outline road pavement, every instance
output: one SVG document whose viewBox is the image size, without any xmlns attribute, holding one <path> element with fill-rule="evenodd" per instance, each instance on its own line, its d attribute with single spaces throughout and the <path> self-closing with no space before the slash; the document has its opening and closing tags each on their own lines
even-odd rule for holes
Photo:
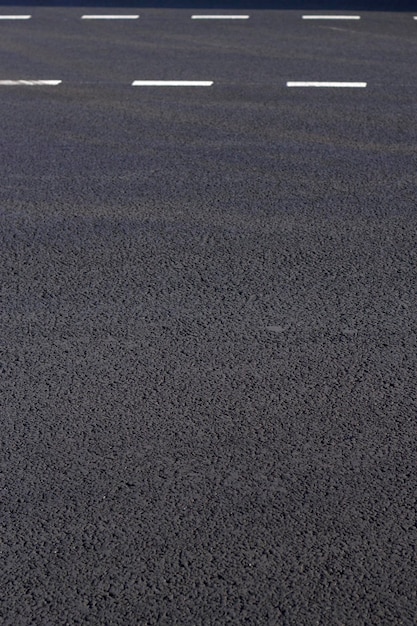
<svg viewBox="0 0 417 626">
<path fill-rule="evenodd" d="M 417 359 L 416 292 L 417 226 L 416 205 L 417 23 L 412 12 L 346 12 L 361 19 L 302 19 L 324 11 L 250 10 L 248 19 L 191 19 L 214 11 L 140 8 L 138 19 L 82 19 L 92 8 L 1 6 L 0 15 L 31 15 L 29 19 L 0 20 L 0 78 L 0 82 L 2 353 L 1 483 L 2 523 L 0 621 L 6 625 L 325 625 L 416 624 L 416 363 Z M 134 81 L 204 81 L 208 86 L 133 85 Z M 310 83 L 349 83 L 346 87 L 287 85 Z M 108 7 L 94 7 L 95 14 L 108 14 Z M 126 6 L 117 14 L 133 14 Z"/>
</svg>

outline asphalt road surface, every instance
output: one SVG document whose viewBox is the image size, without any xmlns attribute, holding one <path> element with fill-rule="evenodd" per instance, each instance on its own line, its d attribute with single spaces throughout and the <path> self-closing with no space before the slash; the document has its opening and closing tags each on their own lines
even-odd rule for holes
<svg viewBox="0 0 417 626">
<path fill-rule="evenodd" d="M 0 622 L 9 626 L 56 625 L 411 625 L 417 623 L 416 511 L 417 219 L 417 23 L 412 12 L 347 12 L 361 19 L 302 19 L 322 12 L 250 10 L 248 19 L 192 19 L 193 10 L 142 8 L 137 19 L 82 19 L 92 8 L 1 6 L 0 15 L 31 15 L 30 19 L 0 19 L 0 88 L 2 352 Z M 133 81 L 205 81 L 199 86 L 133 85 Z M 350 83 L 346 86 L 287 86 L 299 82 Z M 107 8 L 94 7 L 94 14 L 110 14 Z M 132 8 L 112 12 L 132 16 Z"/>
</svg>

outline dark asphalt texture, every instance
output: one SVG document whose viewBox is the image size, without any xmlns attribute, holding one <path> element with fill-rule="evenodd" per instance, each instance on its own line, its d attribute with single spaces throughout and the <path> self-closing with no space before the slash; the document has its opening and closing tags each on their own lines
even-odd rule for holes
<svg viewBox="0 0 417 626">
<path fill-rule="evenodd" d="M 33 8 L 31 22 L 0 22 L 0 79 L 63 79 L 59 87 L 0 87 L 2 352 L 0 621 L 2 625 L 278 625 L 311 626 L 412 625 L 417 623 L 416 527 L 417 199 L 417 24 L 408 13 L 365 13 L 359 22 L 307 22 L 295 11 L 253 11 L 248 22 L 195 22 L 189 10 L 142 10 L 139 22 L 84 22 L 79 8 Z M 367 89 L 290 89 L 286 80 L 368 80 Z M 136 88 L 129 85 L 137 79 L 215 80 L 211 88 Z"/>
</svg>

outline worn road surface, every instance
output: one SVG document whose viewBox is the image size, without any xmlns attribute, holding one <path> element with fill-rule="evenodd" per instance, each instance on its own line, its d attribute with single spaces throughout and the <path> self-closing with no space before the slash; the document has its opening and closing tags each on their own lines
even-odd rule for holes
<svg viewBox="0 0 417 626">
<path fill-rule="evenodd" d="M 191 19 L 215 12 L 191 9 L 46 7 L 1 5 L 0 15 L 27 19 L 0 19 L 0 264 L 2 295 L 2 350 L 0 623 L 9 626 L 83 625 L 124 626 L 172 625 L 335 626 L 408 625 L 417 624 L 416 508 L 417 222 L 417 23 L 412 12 L 347 11 L 343 15 L 360 19 L 310 19 L 327 11 L 277 10 L 219 11 L 241 19 Z M 131 85 L 134 81 L 205 81 L 203 86 Z M 130 19 L 82 19 L 83 14 L 141 15 Z M 286 86 L 299 83 L 349 83 L 345 86 Z"/>
</svg>

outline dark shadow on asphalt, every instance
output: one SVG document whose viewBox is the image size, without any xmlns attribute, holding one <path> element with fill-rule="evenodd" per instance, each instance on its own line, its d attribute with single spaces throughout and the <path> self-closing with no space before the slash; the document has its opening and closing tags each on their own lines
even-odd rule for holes
<svg viewBox="0 0 417 626">
<path fill-rule="evenodd" d="M 254 10 L 258 9 L 267 10 L 302 10 L 335 11 L 401 11 L 408 12 L 417 11 L 417 0 L 0 0 L 0 6 L 27 6 L 38 7 L 42 6 L 55 7 L 86 7 L 139 8 L 150 8 L 212 10 L 244 10 L 249 9 Z"/>
</svg>

